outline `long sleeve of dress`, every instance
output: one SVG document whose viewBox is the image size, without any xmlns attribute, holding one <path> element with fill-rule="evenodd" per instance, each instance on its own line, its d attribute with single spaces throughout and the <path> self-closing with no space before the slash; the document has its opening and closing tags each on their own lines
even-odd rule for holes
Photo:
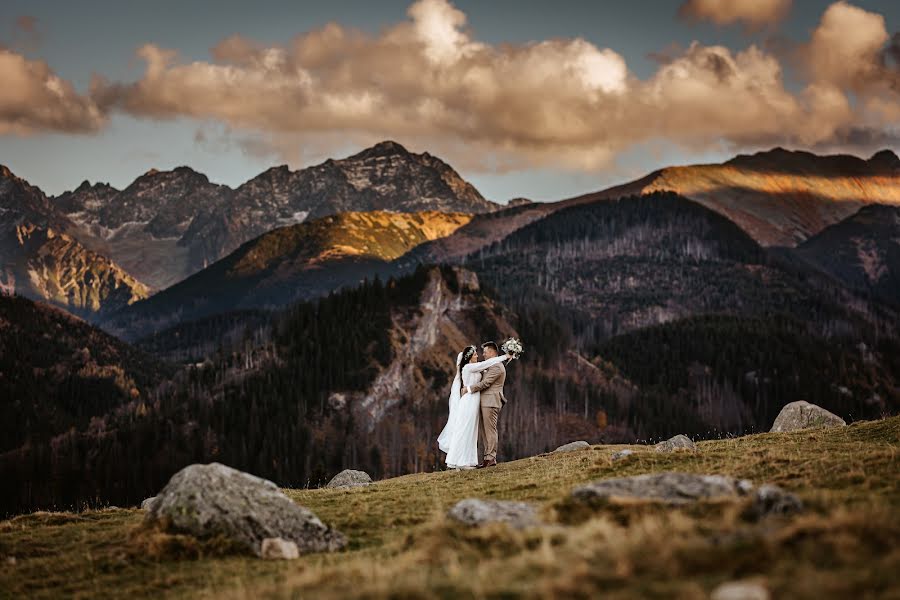
<svg viewBox="0 0 900 600">
<path fill-rule="evenodd" d="M 463 366 L 463 376 L 471 373 L 483 371 L 497 364 L 501 363 L 507 359 L 507 356 L 497 356 L 487 360 L 474 363 L 468 363 Z"/>
</svg>

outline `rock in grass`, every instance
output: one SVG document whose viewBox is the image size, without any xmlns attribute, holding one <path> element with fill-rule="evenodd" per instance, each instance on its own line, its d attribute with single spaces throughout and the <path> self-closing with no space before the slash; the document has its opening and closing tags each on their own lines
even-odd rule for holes
<svg viewBox="0 0 900 600">
<path fill-rule="evenodd" d="M 171 530 L 187 533 L 199 538 L 222 536 L 234 543 L 258 555 L 262 553 L 262 542 L 267 538 L 280 538 L 295 543 L 300 553 L 340 550 L 346 545 L 345 536 L 322 523 L 311 511 L 293 502 L 272 482 L 217 463 L 191 465 L 176 473 L 151 504 L 144 521 L 151 524 L 157 523 Z"/>
<path fill-rule="evenodd" d="M 715 588 L 711 594 L 710 600 L 769 600 L 771 596 L 767 588 L 760 583 L 749 581 L 734 581 L 724 583 Z"/>
<path fill-rule="evenodd" d="M 626 498 L 649 499 L 674 504 L 683 504 L 704 499 L 724 497 L 744 497 L 753 487 L 750 482 L 720 475 L 703 475 L 674 472 L 660 473 L 602 480 L 576 487 L 572 493 L 573 499 L 587 501 L 599 499 Z"/>
<path fill-rule="evenodd" d="M 754 496 L 754 503 L 751 509 L 752 516 L 759 517 L 773 514 L 782 515 L 790 515 L 803 511 L 803 506 L 802 501 L 795 495 L 784 490 L 778 486 L 770 484 L 764 484 L 755 489 Z"/>
<path fill-rule="evenodd" d="M 145 511 L 150 509 L 152 502 L 156 500 L 156 496 L 151 497 L 147 498 L 141 502 L 140 508 Z"/>
<path fill-rule="evenodd" d="M 804 401 L 797 401 L 785 405 L 776 418 L 770 432 L 785 432 L 808 428 L 845 426 L 846 422 L 840 417 L 814 404 Z"/>
<path fill-rule="evenodd" d="M 574 441 L 559 447 L 552 452 L 554 453 L 558 453 L 575 451 L 585 449 L 590 447 L 590 444 L 585 441 Z"/>
<path fill-rule="evenodd" d="M 281 538 L 267 538 L 262 541 L 261 548 L 261 556 L 263 559 L 276 560 L 289 560 L 299 558 L 299 549 L 295 543 Z"/>
<path fill-rule="evenodd" d="M 371 477 L 365 472 L 357 470 L 347 469 L 342 471 L 332 478 L 326 486 L 328 488 L 360 487 L 370 485 L 372 481 Z"/>
<path fill-rule="evenodd" d="M 610 458 L 614 461 L 622 460 L 634 455 L 634 451 L 630 449 L 624 449 L 614 453 Z"/>
<path fill-rule="evenodd" d="M 524 528 L 534 526 L 539 524 L 537 513 L 533 505 L 524 502 L 485 500 L 471 498 L 460 501 L 453 506 L 448 513 L 449 517 L 461 523 L 471 526 L 481 526 L 493 523 L 505 523 L 514 528 Z"/>
<path fill-rule="evenodd" d="M 772 514 L 791 514 L 802 510 L 802 502 L 794 495 L 774 485 L 766 484 L 757 488 L 752 482 L 727 476 L 672 472 L 665 472 L 602 480 L 576 487 L 571 494 L 574 500 L 587 503 L 604 502 L 619 499 L 641 499 L 677 505 L 712 499 L 754 499 L 750 509 L 751 515 L 758 518 Z"/>
<path fill-rule="evenodd" d="M 672 452 L 678 450 L 696 450 L 696 444 L 685 435 L 679 434 L 665 441 L 656 444 L 655 448 L 656 452 Z"/>
</svg>

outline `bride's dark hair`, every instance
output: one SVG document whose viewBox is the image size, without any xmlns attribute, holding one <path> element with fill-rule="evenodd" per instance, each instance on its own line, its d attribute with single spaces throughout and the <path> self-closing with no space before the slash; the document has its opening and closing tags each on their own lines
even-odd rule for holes
<svg viewBox="0 0 900 600">
<path fill-rule="evenodd" d="M 467 346 L 462 352 L 460 363 L 457 365 L 458 371 L 461 371 L 463 365 L 467 364 L 470 360 L 472 356 L 476 351 L 475 346 Z"/>
</svg>

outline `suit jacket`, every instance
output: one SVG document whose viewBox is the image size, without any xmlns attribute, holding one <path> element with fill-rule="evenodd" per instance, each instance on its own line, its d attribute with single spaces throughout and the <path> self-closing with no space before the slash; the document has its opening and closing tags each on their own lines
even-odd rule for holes
<svg viewBox="0 0 900 600">
<path fill-rule="evenodd" d="M 506 375 L 506 370 L 504 364 L 500 363 L 487 369 L 484 373 L 481 381 L 469 386 L 472 392 L 480 392 L 480 404 L 484 407 L 502 408 L 506 401 L 503 391 Z"/>
</svg>

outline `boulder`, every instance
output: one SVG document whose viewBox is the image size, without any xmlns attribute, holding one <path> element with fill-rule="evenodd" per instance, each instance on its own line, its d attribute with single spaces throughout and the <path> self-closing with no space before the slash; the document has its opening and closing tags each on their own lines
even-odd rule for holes
<svg viewBox="0 0 900 600">
<path fill-rule="evenodd" d="M 674 504 L 683 504 L 703 499 L 722 497 L 737 497 L 746 495 L 753 487 L 750 482 L 720 475 L 701 475 L 689 473 L 666 472 L 602 480 L 579 486 L 573 490 L 572 497 L 578 500 L 586 500 L 620 498 L 633 498 L 654 500 Z"/>
<path fill-rule="evenodd" d="M 574 441 L 559 447 L 552 452 L 555 453 L 568 452 L 575 451 L 585 449 L 590 447 L 590 444 L 585 441 Z"/>
<path fill-rule="evenodd" d="M 630 449 L 623 449 L 612 454 L 611 459 L 614 461 L 622 460 L 634 455 L 634 451 Z"/>
<path fill-rule="evenodd" d="M 676 450 L 696 450 L 696 446 L 692 440 L 685 435 L 679 434 L 665 441 L 659 443 L 655 445 L 656 452 L 672 452 Z"/>
<path fill-rule="evenodd" d="M 751 515 L 758 518 L 772 514 L 791 514 L 802 510 L 802 502 L 794 495 L 776 486 L 768 484 L 756 487 L 750 481 L 721 475 L 709 475 L 673 472 L 664 472 L 629 477 L 601 480 L 576 487 L 571 494 L 575 500 L 588 503 L 608 501 L 618 499 L 641 499 L 677 505 L 710 499 L 738 499 L 752 498 Z"/>
<path fill-rule="evenodd" d="M 168 529 L 187 533 L 199 538 L 221 536 L 261 556 L 262 542 L 267 538 L 279 538 L 295 543 L 300 553 L 339 550 L 346 545 L 345 536 L 322 523 L 311 511 L 293 502 L 272 482 L 217 463 L 189 465 L 174 475 L 150 505 L 145 520 L 148 524 L 159 524 Z"/>
<path fill-rule="evenodd" d="M 461 523 L 471 526 L 482 526 L 492 523 L 505 523 L 512 527 L 519 529 L 538 525 L 539 521 L 535 507 L 529 503 L 509 501 L 485 500 L 470 498 L 458 502 L 448 512 L 449 517 Z"/>
<path fill-rule="evenodd" d="M 366 486 L 372 483 L 371 477 L 365 472 L 357 470 L 347 469 L 342 471 L 332 478 L 326 486 L 328 488 L 346 488 Z"/>
<path fill-rule="evenodd" d="M 797 401 L 785 405 L 776 418 L 770 432 L 785 432 L 808 428 L 823 427 L 834 427 L 845 426 L 846 422 L 840 417 L 814 404 L 804 401 Z"/>
<path fill-rule="evenodd" d="M 295 543 L 281 538 L 267 538 L 262 541 L 260 554 L 263 559 L 276 560 L 289 560 L 299 558 L 299 549 Z"/>
<path fill-rule="evenodd" d="M 154 496 L 152 497 L 147 498 L 141 502 L 140 508 L 143 510 L 149 510 L 151 505 L 154 500 L 158 497 Z"/>
<path fill-rule="evenodd" d="M 769 600 L 771 596 L 767 588 L 761 583 L 750 581 L 733 581 L 724 583 L 716 587 L 711 593 L 710 600 Z"/>
</svg>

